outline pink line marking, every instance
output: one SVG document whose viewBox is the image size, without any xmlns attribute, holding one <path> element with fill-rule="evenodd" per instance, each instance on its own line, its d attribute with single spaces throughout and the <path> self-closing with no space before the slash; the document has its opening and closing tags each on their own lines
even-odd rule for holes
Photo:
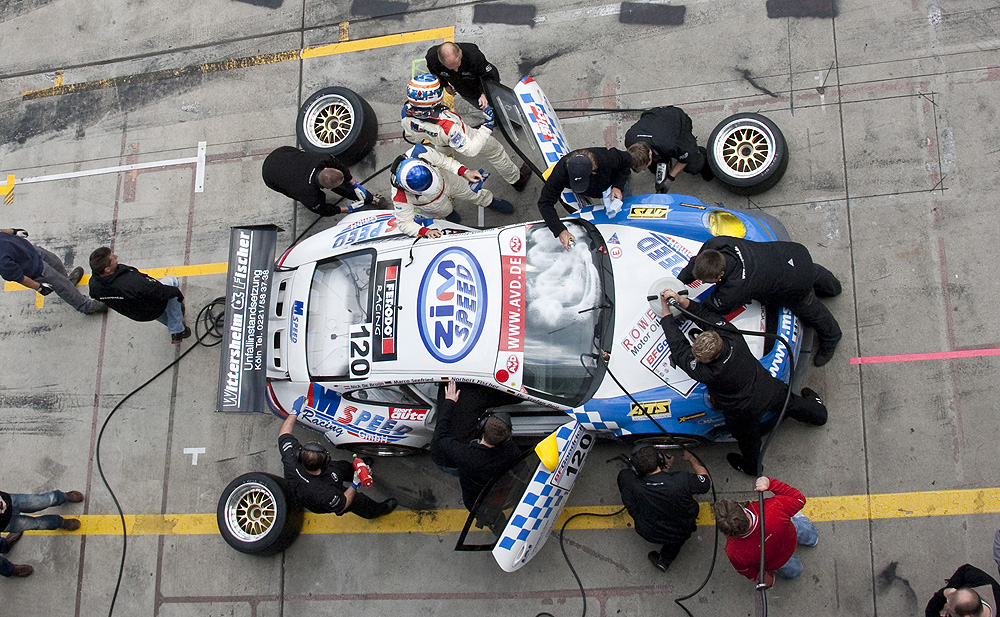
<svg viewBox="0 0 1000 617">
<path fill-rule="evenodd" d="M 983 349 L 967 350 L 944 352 L 935 352 L 916 354 L 907 354 L 878 356 L 858 357 L 850 358 L 851 365 L 931 360 L 953 359 L 974 357 L 993 356 L 1000 355 L 1000 348 L 992 348 L 990 349 Z"/>
</svg>

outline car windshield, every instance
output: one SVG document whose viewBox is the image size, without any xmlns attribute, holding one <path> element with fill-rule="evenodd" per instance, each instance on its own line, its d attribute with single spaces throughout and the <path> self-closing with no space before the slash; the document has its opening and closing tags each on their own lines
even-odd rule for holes
<svg viewBox="0 0 1000 617">
<path fill-rule="evenodd" d="M 317 263 L 312 278 L 309 297 L 306 331 L 306 348 L 308 368 L 311 377 L 344 378 L 349 376 L 350 351 L 348 343 L 353 332 L 369 321 L 370 283 L 375 257 L 375 251 L 365 250 Z"/>
<path fill-rule="evenodd" d="M 531 393 L 566 406 L 575 407 L 589 399 L 598 384 L 598 375 L 603 371 L 595 359 L 601 345 L 602 324 L 610 322 L 613 307 L 607 298 L 611 295 L 609 269 L 602 261 L 607 259 L 607 250 L 601 237 L 593 227 L 572 221 L 563 221 L 577 239 L 574 247 L 567 252 L 543 223 L 529 226 L 526 231 L 526 295 L 524 357 L 524 385 Z"/>
</svg>

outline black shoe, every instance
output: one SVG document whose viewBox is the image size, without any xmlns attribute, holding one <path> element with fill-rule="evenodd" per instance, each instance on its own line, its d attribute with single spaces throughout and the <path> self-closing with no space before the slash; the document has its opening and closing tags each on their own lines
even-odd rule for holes
<svg viewBox="0 0 1000 617">
<path fill-rule="evenodd" d="M 459 214 L 457 210 L 453 210 L 450 214 L 445 217 L 445 220 L 456 224 L 461 223 L 462 218 L 460 214 Z"/>
<path fill-rule="evenodd" d="M 68 273 L 68 277 L 71 283 L 75 286 L 79 283 L 82 278 L 84 273 L 84 268 L 78 266 Z"/>
<path fill-rule="evenodd" d="M 383 511 L 380 516 L 383 516 L 393 511 L 397 508 L 398 504 L 397 499 L 391 497 L 381 502 L 380 505 Z"/>
<path fill-rule="evenodd" d="M 191 329 L 185 325 L 184 331 L 180 333 L 175 333 L 171 334 L 171 344 L 179 344 L 185 339 L 189 338 L 192 333 Z"/>
<path fill-rule="evenodd" d="M 515 211 L 514 205 L 505 200 L 494 197 L 493 201 L 486 207 L 502 214 L 513 214 Z"/>
<path fill-rule="evenodd" d="M 739 454 L 735 453 L 729 453 L 727 456 L 727 460 L 732 467 L 736 470 L 748 475 L 756 477 L 756 470 L 750 470 L 745 466 L 743 457 Z"/>
<path fill-rule="evenodd" d="M 33 568 L 31 565 L 23 564 L 13 564 L 13 577 L 26 577 L 30 576 L 33 572 Z"/>
<path fill-rule="evenodd" d="M 831 347 L 820 347 L 817 351 L 813 358 L 813 364 L 817 367 L 821 367 L 828 363 L 832 358 L 836 349 L 836 345 Z"/>
<path fill-rule="evenodd" d="M 522 192 L 528 183 L 532 175 L 531 167 L 527 163 L 523 163 L 519 171 L 519 177 L 517 181 L 511 184 L 515 191 Z"/>
<path fill-rule="evenodd" d="M 7 544 L 7 551 L 8 554 L 13 547 L 23 536 L 23 532 L 19 532 L 11 533 L 7 535 L 5 539 Z"/>
<path fill-rule="evenodd" d="M 818 404 L 823 405 L 824 404 L 820 396 L 813 390 L 807 387 L 801 389 L 800 395 L 804 398 L 810 398 L 815 400 Z"/>
<path fill-rule="evenodd" d="M 660 554 L 656 551 L 650 551 L 647 555 L 649 560 L 658 570 L 662 572 L 666 572 L 670 564 L 664 562 L 660 560 Z"/>
</svg>

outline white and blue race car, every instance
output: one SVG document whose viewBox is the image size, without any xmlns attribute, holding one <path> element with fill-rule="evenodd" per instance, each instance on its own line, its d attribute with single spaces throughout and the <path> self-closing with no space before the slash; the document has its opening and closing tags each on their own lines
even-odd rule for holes
<svg viewBox="0 0 1000 617">
<path fill-rule="evenodd" d="M 392 213 L 364 212 L 348 215 L 339 225 L 296 244 L 280 256 L 271 275 L 266 344 L 267 400 L 280 417 L 295 409 L 301 423 L 323 433 L 332 444 L 361 453 L 388 455 L 415 453 L 430 448 L 439 385 L 450 379 L 475 383 L 519 396 L 523 403 L 507 407 L 515 436 L 533 436 L 540 444 L 516 474 L 522 481 L 505 484 L 503 498 L 480 496 L 502 514 L 487 521 L 494 536 L 488 546 L 504 571 L 517 570 L 542 548 L 597 437 L 605 436 L 691 446 L 728 438 L 721 414 L 710 407 L 704 388 L 671 364 L 669 349 L 648 297 L 673 280 L 709 237 L 723 234 L 759 241 L 788 240 L 784 227 L 771 217 L 707 205 L 693 196 L 658 194 L 628 198 L 616 214 L 601 206 L 584 206 L 564 220 L 578 242 L 567 252 L 541 222 L 478 231 L 439 220 L 424 223 L 447 232 L 440 239 L 414 239 L 397 232 Z M 508 140 L 549 166 L 569 150 L 559 122 L 538 85 L 527 77 L 515 89 L 490 92 Z M 747 337 L 750 347 L 772 374 L 787 381 L 802 344 L 801 324 L 788 310 L 752 302 L 727 316 L 739 329 L 776 334 L 790 342 L 791 351 L 762 337 Z M 688 288 L 692 299 L 709 294 L 712 287 L 697 281 Z M 699 326 L 688 321 L 682 328 L 692 336 Z"/>
</svg>

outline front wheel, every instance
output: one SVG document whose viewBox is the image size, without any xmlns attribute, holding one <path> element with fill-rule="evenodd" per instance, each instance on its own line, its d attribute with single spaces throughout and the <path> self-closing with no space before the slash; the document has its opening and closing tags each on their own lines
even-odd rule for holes
<svg viewBox="0 0 1000 617">
<path fill-rule="evenodd" d="M 717 125 L 710 135 L 707 148 L 708 162 L 714 174 L 733 192 L 742 195 L 751 195 L 763 192 L 775 186 L 785 172 L 788 162 L 788 150 L 783 134 L 774 122 L 762 115 L 754 113 L 739 113 L 725 119 Z"/>
<path fill-rule="evenodd" d="M 374 111 L 367 101 L 351 90 L 341 87 L 327 87 L 317 91 L 306 100 L 299 112 L 296 125 L 298 142 L 307 151 L 335 156 L 346 165 L 353 165 L 369 154 L 373 148 L 377 137 L 378 121 Z"/>
<path fill-rule="evenodd" d="M 283 479 L 273 475 L 259 472 L 250 472 L 242 475 L 230 482 L 220 497 L 217 508 L 217 521 L 222 537 L 232 547 L 242 553 L 266 556 L 276 554 L 286 549 L 297 536 L 301 528 L 303 519 L 302 511 L 295 503 Z"/>
<path fill-rule="evenodd" d="M 422 453 L 426 450 L 407 446 L 369 442 L 354 442 L 356 443 L 338 444 L 338 448 L 350 451 L 358 455 L 386 457 L 392 457 L 409 456 Z"/>
</svg>

